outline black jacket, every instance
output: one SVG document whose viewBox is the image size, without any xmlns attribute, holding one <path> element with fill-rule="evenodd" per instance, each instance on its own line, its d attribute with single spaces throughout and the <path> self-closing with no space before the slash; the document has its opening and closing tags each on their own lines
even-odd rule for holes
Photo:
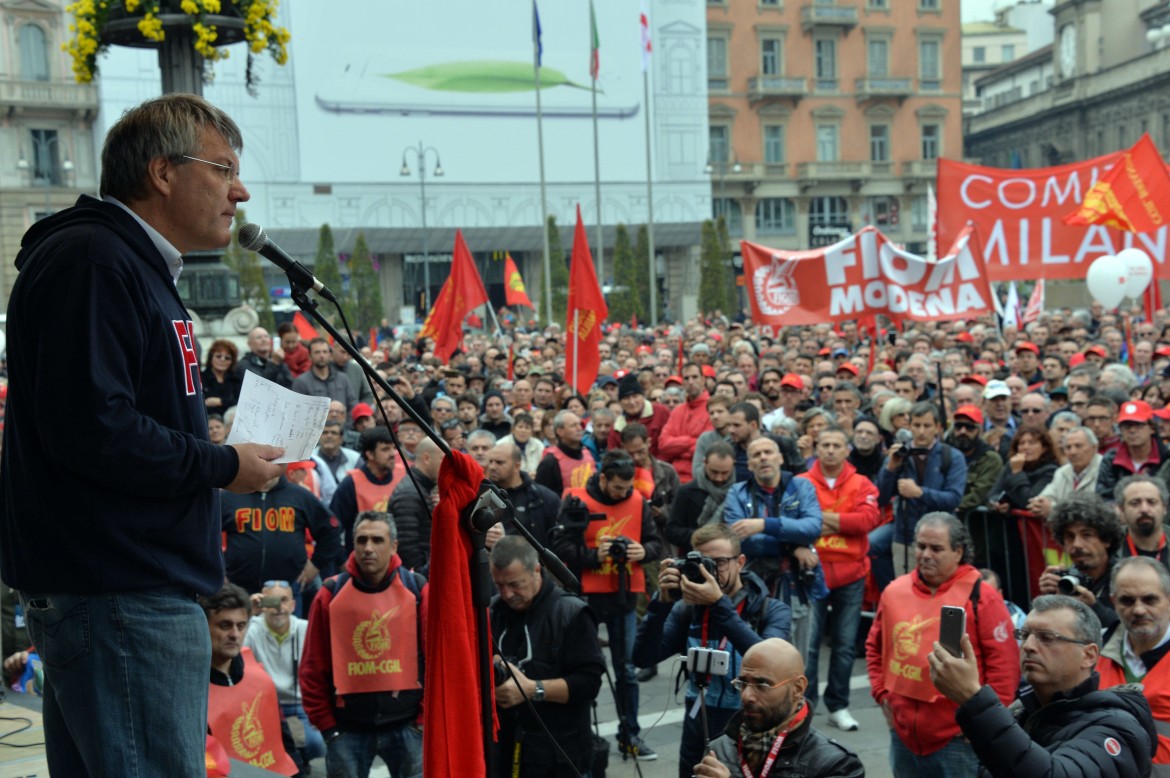
<svg viewBox="0 0 1170 778">
<path fill-rule="evenodd" d="M 201 380 L 205 399 L 210 398 L 220 398 L 222 405 L 214 407 L 207 407 L 207 414 L 217 413 L 222 415 L 225 411 L 238 403 L 241 390 L 244 371 L 234 368 L 226 372 L 222 382 L 218 381 L 211 369 L 207 368 L 201 374 Z"/>
<path fill-rule="evenodd" d="M 239 364 L 243 370 L 253 372 L 261 377 L 274 382 L 286 388 L 291 387 L 293 377 L 287 366 L 283 364 L 279 364 L 264 358 L 252 352 L 248 352 L 240 356 Z"/>
<path fill-rule="evenodd" d="M 431 508 L 429 502 L 422 500 L 410 476 L 402 479 L 394 489 L 389 499 L 388 510 L 395 522 L 398 532 L 398 553 L 405 567 L 417 571 L 424 571 L 429 563 L 431 532 Z M 416 467 L 410 467 L 410 473 L 418 482 L 424 495 L 430 495 L 436 484 Z"/>
<path fill-rule="evenodd" d="M 569 688 L 569 701 L 565 703 L 533 703 L 543 722 L 579 771 L 589 769 L 592 756 L 592 739 L 588 736 L 591 706 L 600 689 L 605 663 L 598 639 L 596 618 L 583 600 L 558 588 L 550 576 L 545 575 L 538 595 L 525 611 L 515 611 L 495 596 L 490 607 L 491 630 L 499 654 L 515 664 L 529 679 L 540 680 L 559 678 L 565 680 Z M 497 748 L 498 776 L 510 775 L 515 740 L 521 739 L 521 762 L 526 765 L 552 766 L 565 763 L 527 706 L 521 705 L 507 709 L 497 708 L 501 730 Z M 496 675 L 495 684 L 512 683 Z"/>
<path fill-rule="evenodd" d="M 334 492 L 330 502 L 329 508 L 339 522 L 343 532 L 343 541 L 345 557 L 353 550 L 353 534 L 354 522 L 358 514 L 358 505 L 356 488 L 352 475 L 345 475 Z M 389 471 L 382 479 L 375 478 L 369 469 L 363 455 L 359 455 L 357 468 L 363 471 L 371 483 L 386 486 L 391 485 L 393 478 L 393 470 Z"/>
<path fill-rule="evenodd" d="M 191 318 L 178 294 L 165 259 L 136 220 L 120 206 L 82 196 L 76 206 L 37 223 L 26 234 L 16 264 L 19 272 L 8 303 L 7 354 L 9 378 L 0 484 L 0 571 L 6 584 L 27 592 L 106 593 L 174 587 L 189 593 L 211 594 L 223 585 L 217 488 L 227 486 L 238 473 L 236 450 L 209 443 Z"/>
<path fill-rule="evenodd" d="M 563 480 L 559 463 L 547 448 L 534 474 L 535 481 L 549 489 L 559 496 L 564 494 L 566 490 Z M 559 443 L 555 445 L 571 458 L 579 460 L 593 456 L 591 452 L 583 446 L 579 449 L 570 449 Z"/>
<path fill-rule="evenodd" d="M 1124 478 L 1133 474 L 1131 468 L 1115 462 L 1125 445 L 1123 441 L 1119 446 L 1104 454 L 1100 465 L 1096 487 L 1096 493 L 1109 503 L 1113 501 L 1116 484 Z M 1150 463 L 1149 467 L 1143 466 L 1142 472 L 1153 475 L 1170 459 L 1170 450 L 1162 442 L 1156 433 L 1152 439 L 1152 444 L 1156 449 L 1160 460 L 1156 463 Z M 1122 460 L 1129 461 L 1128 451 Z"/>
<path fill-rule="evenodd" d="M 1012 510 L 1027 510 L 1029 500 L 1039 495 L 1052 480 L 1059 465 L 1052 461 L 1038 466 L 1031 470 L 1026 469 L 1014 474 L 1009 464 L 1004 465 L 995 484 L 988 493 L 988 500 L 1002 501 L 1008 504 Z"/>
<path fill-rule="evenodd" d="M 771 774 L 779 776 L 788 775 L 806 778 L 864 778 L 865 771 L 860 759 L 842 745 L 812 728 L 812 717 L 810 713 L 794 731 L 790 733 L 781 747 Z M 717 759 L 729 769 L 732 778 L 743 778 L 738 751 L 738 742 L 741 714 L 737 712 L 729 722 L 724 734 L 709 744 Z"/>
<path fill-rule="evenodd" d="M 679 550 L 679 554 L 684 555 L 692 549 L 690 541 L 693 533 L 697 528 L 696 522 L 709 496 L 694 479 L 681 486 L 675 494 L 664 529 L 665 539 Z"/>
<path fill-rule="evenodd" d="M 308 490 L 291 483 L 283 475 L 270 491 L 242 495 L 223 492 L 221 496 L 221 524 L 226 543 L 225 562 L 227 578 L 250 592 L 259 592 L 265 580 L 293 581 L 301 572 L 306 562 L 305 533 L 306 528 L 316 544 L 312 560 L 323 578 L 334 575 L 342 562 L 340 526 L 328 509 Z"/>
<path fill-rule="evenodd" d="M 1004 707 L 990 688 L 985 686 L 973 697 L 956 709 L 956 720 L 983 766 L 983 774 L 997 778 L 1023 776 L 1034 778 L 1085 776 L 1144 778 L 1151 774 L 1151 757 L 1156 747 L 1157 737 L 1149 706 L 1138 685 L 1126 685 L 1098 691 L 1099 676 L 1094 672 L 1086 681 L 1042 707 L 1029 686 L 1009 708 Z"/>
<path fill-rule="evenodd" d="M 526 473 L 520 472 L 521 484 L 514 488 L 504 490 L 513 504 L 516 519 L 530 531 L 541 545 L 547 546 L 549 531 L 555 526 L 561 503 L 559 495 L 547 488 L 534 482 Z M 505 534 L 517 534 L 510 524 L 504 524 Z"/>
</svg>

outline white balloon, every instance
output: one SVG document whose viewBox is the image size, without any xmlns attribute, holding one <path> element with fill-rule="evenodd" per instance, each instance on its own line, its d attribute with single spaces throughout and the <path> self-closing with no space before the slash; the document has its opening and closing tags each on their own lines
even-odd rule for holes
<svg viewBox="0 0 1170 778">
<path fill-rule="evenodd" d="M 1116 257 L 1124 263 L 1128 271 L 1128 279 L 1125 292 L 1126 296 L 1132 298 L 1140 297 L 1146 290 L 1154 278 L 1154 267 L 1150 257 L 1146 252 L 1140 249 L 1131 247 L 1119 252 Z"/>
<path fill-rule="evenodd" d="M 1099 302 L 1107 309 L 1114 309 L 1120 304 L 1126 295 L 1126 290 L 1128 282 L 1128 269 L 1124 261 L 1115 255 L 1105 255 L 1094 261 L 1089 267 L 1086 279 L 1087 287 L 1093 299 Z"/>
</svg>

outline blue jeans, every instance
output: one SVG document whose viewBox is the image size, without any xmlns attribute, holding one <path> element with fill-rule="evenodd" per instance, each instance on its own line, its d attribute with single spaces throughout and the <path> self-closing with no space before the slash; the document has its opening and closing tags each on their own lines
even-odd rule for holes
<svg viewBox="0 0 1170 778">
<path fill-rule="evenodd" d="M 422 735 L 412 722 L 384 727 L 379 732 L 360 732 L 341 730 L 341 734 L 327 745 L 326 764 L 328 778 L 367 778 L 375 756 L 380 756 L 390 771 L 391 778 L 422 778 Z"/>
<path fill-rule="evenodd" d="M 325 745 L 321 733 L 311 725 L 303 708 L 299 703 L 290 705 L 282 704 L 281 709 L 282 716 L 286 718 L 295 715 L 302 723 L 305 735 L 305 744 L 302 750 L 305 761 L 307 761 L 325 756 Z"/>
<path fill-rule="evenodd" d="M 965 743 L 961 737 L 957 737 L 940 750 L 926 756 L 920 756 L 909 750 L 895 733 L 891 732 L 890 764 L 894 775 L 900 778 L 977 778 L 979 771 L 979 762 L 969 744 Z"/>
<path fill-rule="evenodd" d="M 870 547 L 869 552 L 872 568 L 872 574 L 879 592 L 884 590 L 895 577 L 892 549 L 894 538 L 895 523 L 891 522 L 878 527 L 869 533 L 868 538 Z"/>
<path fill-rule="evenodd" d="M 849 686 L 856 650 L 856 635 L 859 624 L 865 587 L 865 578 L 856 581 L 831 590 L 829 597 L 813 603 L 813 625 L 805 673 L 808 680 L 808 690 L 805 695 L 815 704 L 818 696 L 818 672 L 819 650 L 827 628 L 829 636 L 830 657 L 827 684 L 824 700 L 829 713 L 849 707 Z M 830 604 L 832 608 L 831 619 L 829 612 Z"/>
<path fill-rule="evenodd" d="M 620 703 L 619 740 L 627 741 L 641 732 L 638 723 L 639 691 L 636 675 L 637 671 L 631 660 L 637 627 L 635 611 L 624 613 L 617 610 L 611 610 L 602 614 L 602 619 L 606 626 L 612 662 L 614 668 L 616 693 Z M 624 629 L 624 651 L 618 640 Z"/>
<path fill-rule="evenodd" d="M 691 717 L 691 711 L 695 709 L 698 697 L 689 697 L 685 698 L 685 712 L 682 735 L 680 743 L 678 771 L 680 778 L 689 778 L 694 775 L 694 766 L 702 760 L 705 754 L 704 747 L 708 740 L 715 740 L 723 734 L 729 721 L 738 709 L 734 708 L 729 709 L 707 706 L 708 731 L 706 740 L 702 731 L 701 712 Z"/>
<path fill-rule="evenodd" d="M 146 592 L 89 595 L 20 593 L 30 635 L 44 664 L 43 714 L 47 763 L 51 775 L 99 778 L 103 776 L 201 776 L 206 770 L 204 757 L 211 647 L 206 617 L 191 595 L 167 589 Z"/>
</svg>

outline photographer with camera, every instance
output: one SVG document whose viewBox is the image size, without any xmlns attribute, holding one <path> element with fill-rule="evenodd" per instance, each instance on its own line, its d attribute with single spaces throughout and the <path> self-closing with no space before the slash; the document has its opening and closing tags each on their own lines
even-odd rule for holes
<svg viewBox="0 0 1170 778">
<path fill-rule="evenodd" d="M 742 568 L 746 561 L 735 533 L 724 523 L 702 525 L 693 533 L 689 543 L 695 549 L 683 558 L 663 561 L 658 578 L 659 590 L 650 603 L 647 616 L 639 628 L 633 654 L 634 664 L 646 668 L 693 648 L 731 652 L 727 674 L 701 677 L 689 672 L 682 737 L 679 752 L 680 778 L 687 778 L 692 772 L 692 766 L 702 759 L 707 740 L 720 735 L 741 704 L 739 694 L 728 681 L 738 673 L 744 652 L 761 640 L 771 637 L 788 638 L 791 626 L 791 611 L 784 603 L 769 597 L 763 580 Z M 707 729 L 704 733 L 698 705 L 700 693 L 705 697 Z"/>
<path fill-rule="evenodd" d="M 1090 607 L 1099 620 L 1104 631 L 1112 628 L 1119 620 L 1110 596 L 1110 578 L 1120 550 L 1125 540 L 1125 532 L 1114 510 L 1100 498 L 1092 494 L 1076 494 L 1056 504 L 1049 517 L 1049 529 L 1073 563 L 1073 568 L 1047 567 L 1040 577 L 1038 586 L 1042 594 L 1063 594 L 1079 600 Z"/>
<path fill-rule="evenodd" d="M 648 761 L 658 757 L 641 739 L 637 720 L 639 695 L 635 668 L 631 661 L 636 629 L 635 609 L 637 594 L 646 591 L 645 573 L 641 562 L 661 558 L 662 547 L 648 503 L 640 492 L 634 489 L 635 464 L 629 454 L 619 449 L 606 451 L 598 469 L 582 487 L 568 489 L 562 502 L 559 524 L 552 537 L 552 550 L 580 576 L 583 593 L 606 627 L 616 678 L 616 702 L 619 713 L 619 749 L 624 755 Z"/>
<path fill-rule="evenodd" d="M 520 536 L 506 536 L 497 541 L 490 552 L 491 574 L 499 593 L 490 606 L 491 632 L 497 642 L 495 685 L 500 730 L 496 752 L 496 775 L 548 778 L 566 778 L 590 770 L 593 740 L 581 735 L 588 732 L 591 706 L 599 691 L 605 664 L 598 639 L 596 618 L 582 599 L 558 587 L 551 576 L 544 576 L 535 550 Z M 546 734 L 533 712 L 523 703 L 527 697 L 552 735 Z"/>
</svg>

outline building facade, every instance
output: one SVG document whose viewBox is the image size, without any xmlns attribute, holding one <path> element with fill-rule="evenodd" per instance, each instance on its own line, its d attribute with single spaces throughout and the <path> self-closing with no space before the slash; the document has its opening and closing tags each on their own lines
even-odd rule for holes
<svg viewBox="0 0 1170 778">
<path fill-rule="evenodd" d="M 777 248 L 800 249 L 829 244 L 866 225 L 874 225 L 893 240 L 919 252 L 926 250 L 928 217 L 927 194 L 939 156 L 961 156 L 962 74 L 960 64 L 960 19 L 958 3 L 950 0 L 707 0 L 710 158 L 714 214 L 726 216 L 733 235 Z"/>
</svg>

